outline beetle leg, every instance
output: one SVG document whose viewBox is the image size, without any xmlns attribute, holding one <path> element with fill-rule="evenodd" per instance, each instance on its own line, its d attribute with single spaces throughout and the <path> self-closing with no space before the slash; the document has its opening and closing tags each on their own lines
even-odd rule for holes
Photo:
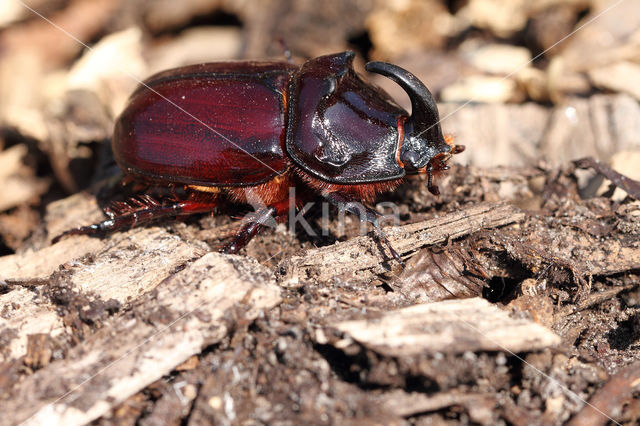
<svg viewBox="0 0 640 426">
<path fill-rule="evenodd" d="M 52 239 L 52 244 L 56 243 L 63 237 L 69 235 L 90 235 L 103 234 L 128 228 L 132 228 L 137 225 L 172 216 L 185 216 L 204 212 L 208 212 L 214 209 L 218 205 L 213 201 L 204 201 L 186 200 L 167 205 L 162 205 L 154 200 L 150 201 L 146 198 L 141 198 L 140 203 L 145 207 L 141 207 L 137 210 L 130 210 L 120 214 L 112 209 L 106 209 L 106 214 L 110 218 L 101 222 L 68 230 Z"/>
<path fill-rule="evenodd" d="M 291 52 L 286 42 L 282 37 L 278 37 L 277 41 L 280 45 L 283 51 L 283 54 L 287 61 L 287 62 L 292 64 L 294 63 Z"/>
<path fill-rule="evenodd" d="M 344 209 L 348 212 L 358 216 L 361 221 L 365 221 L 371 223 L 374 227 L 375 232 L 374 234 L 378 242 L 384 243 L 388 248 L 395 260 L 402 265 L 404 265 L 404 263 L 400 256 L 390 243 L 385 233 L 380 226 L 378 219 L 380 215 L 378 212 L 371 208 L 344 195 L 334 192 L 323 195 L 332 204 L 336 206 L 340 209 Z"/>
<path fill-rule="evenodd" d="M 252 238 L 267 227 L 273 227 L 277 222 L 286 217 L 289 205 L 287 200 L 279 202 L 267 207 L 262 208 L 246 216 L 243 220 L 244 224 L 236 234 L 234 239 L 222 249 L 223 253 L 234 254 L 247 245 Z"/>
</svg>

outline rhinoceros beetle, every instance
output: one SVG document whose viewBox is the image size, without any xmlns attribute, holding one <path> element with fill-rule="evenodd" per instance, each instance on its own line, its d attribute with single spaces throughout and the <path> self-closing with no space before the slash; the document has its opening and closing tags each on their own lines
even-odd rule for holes
<svg viewBox="0 0 640 426">
<path fill-rule="evenodd" d="M 126 228 L 168 216 L 181 216 L 212 211 L 223 203 L 248 203 L 248 196 L 258 196 L 264 204 L 239 230 L 234 239 L 223 251 L 236 253 L 271 220 L 284 220 L 289 210 L 289 187 L 301 188 L 298 205 L 319 194 L 335 206 L 349 206 L 349 202 L 371 203 L 377 194 L 397 187 L 408 174 L 425 173 L 428 177 L 428 190 L 434 194 L 440 193 L 432 178 L 436 172 L 448 169 L 447 159 L 465 149 L 442 135 L 436 103 L 427 87 L 411 73 L 395 65 L 382 62 L 369 62 L 364 69 L 391 78 L 408 93 L 412 106 L 411 117 L 381 89 L 366 82 L 353 69 L 354 52 L 349 51 L 314 58 L 299 66 L 285 62 L 222 62 L 188 66 L 161 72 L 149 78 L 132 94 L 126 107 L 116 122 L 112 141 L 113 157 L 127 176 L 157 186 L 181 187 L 186 196 L 159 201 L 146 194 L 104 210 L 109 219 L 96 224 L 68 230 L 54 239 L 71 234 L 99 234 Z M 395 258 L 400 259 L 380 228 L 376 211 L 367 207 L 361 219 L 374 224 L 377 238 L 387 245 Z"/>
</svg>

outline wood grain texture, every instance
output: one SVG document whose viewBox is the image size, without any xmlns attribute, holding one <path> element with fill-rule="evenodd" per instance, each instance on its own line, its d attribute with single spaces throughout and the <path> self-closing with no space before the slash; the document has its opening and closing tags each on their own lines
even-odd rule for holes
<svg viewBox="0 0 640 426">
<path fill-rule="evenodd" d="M 73 331 L 65 328 L 62 317 L 56 313 L 56 305 L 51 299 L 55 286 L 61 289 L 72 298 L 82 296 L 91 301 L 106 301 L 114 299 L 124 306 L 152 290 L 175 270 L 191 260 L 199 258 L 207 252 L 203 248 L 186 242 L 162 229 L 154 227 L 135 229 L 125 233 L 119 233 L 106 240 L 84 237 L 67 239 L 58 244 L 33 252 L 1 258 L 7 266 L 3 271 L 4 279 L 15 289 L 0 296 L 0 304 L 5 307 L 0 320 L 0 335 L 4 335 L 0 352 L 0 362 L 18 358 L 26 353 L 27 335 L 35 333 L 51 333 L 53 338 L 66 334 L 72 335 Z M 61 260 L 65 260 L 62 269 L 58 271 Z M 68 251 L 69 247 L 77 247 Z"/>
<path fill-rule="evenodd" d="M 386 228 L 385 231 L 391 244 L 402 257 L 423 247 L 440 243 L 482 230 L 522 221 L 526 215 L 515 207 L 497 203 L 482 203 L 433 219 L 394 228 Z M 381 273 L 385 269 L 380 264 L 391 258 L 387 248 L 378 246 L 371 236 L 361 236 L 326 247 L 308 250 L 301 256 L 296 256 L 283 262 L 282 268 L 285 272 L 285 281 L 294 286 L 300 280 L 312 277 L 319 280 L 327 280 L 339 275 L 373 268 Z"/>
<path fill-rule="evenodd" d="M 211 252 L 159 285 L 152 296 L 147 297 L 126 315 L 116 318 L 87 342 L 74 348 L 66 359 L 51 363 L 48 367 L 38 371 L 15 387 L 13 397 L 3 405 L 4 416 L 0 420 L 1 425 L 19 422 L 26 424 L 59 424 L 72 425 L 85 424 L 103 415 L 116 405 L 173 370 L 177 366 L 207 346 L 217 342 L 229 333 L 226 316 L 252 320 L 264 309 L 269 309 L 280 302 L 280 290 L 270 279 L 270 272 L 255 262 Z"/>
<path fill-rule="evenodd" d="M 482 298 L 472 298 L 443 301 L 435 303 L 415 305 L 407 308 L 384 313 L 381 318 L 345 321 L 332 324 L 328 328 L 336 330 L 343 335 L 343 339 L 350 339 L 374 351 L 386 356 L 400 357 L 439 353 L 463 353 L 467 351 L 497 351 L 518 352 L 538 350 L 559 344 L 561 338 L 548 329 L 529 320 L 512 318 L 504 311 Z M 347 344 L 341 341 L 340 345 Z"/>
</svg>

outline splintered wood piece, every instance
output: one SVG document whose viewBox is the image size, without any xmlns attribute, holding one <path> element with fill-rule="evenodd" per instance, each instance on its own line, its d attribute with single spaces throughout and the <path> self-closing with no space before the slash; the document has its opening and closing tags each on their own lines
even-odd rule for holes
<svg viewBox="0 0 640 426">
<path fill-rule="evenodd" d="M 576 224 L 569 221 L 567 225 L 550 226 L 544 222 L 544 218 L 534 217 L 522 225 L 521 229 L 507 229 L 500 235 L 495 236 L 493 243 L 504 248 L 511 258 L 518 260 L 534 269 L 549 265 L 567 270 L 577 277 L 583 277 L 599 275 L 611 275 L 640 268 L 640 250 L 635 239 L 629 238 L 620 238 L 620 234 L 602 235 L 592 235 L 579 227 L 593 221 L 586 219 Z"/>
<path fill-rule="evenodd" d="M 23 158 L 27 155 L 28 149 L 25 144 L 19 144 L 2 151 L 0 148 L 0 185 L 2 188 L 2 197 L 0 197 L 0 212 L 13 208 L 22 204 L 26 204 L 36 199 L 45 192 L 46 192 L 49 186 L 49 180 L 36 177 L 34 171 L 23 164 Z"/>
<path fill-rule="evenodd" d="M 634 399 L 634 394 L 640 387 L 640 362 L 636 362 L 627 366 L 611 377 L 607 383 L 594 394 L 587 405 L 571 419 L 568 426 L 591 425 L 606 425 L 616 421 L 615 419 L 622 421 L 621 417 L 627 405 Z"/>
<path fill-rule="evenodd" d="M 209 253 L 158 286 L 153 296 L 149 295 L 131 313 L 114 319 L 88 341 L 72 349 L 66 358 L 52 363 L 28 377 L 12 390 L 13 397 L 3 404 L 3 414 L 0 424 L 54 424 L 77 425 L 88 423 L 107 413 L 114 407 L 171 371 L 207 346 L 219 341 L 229 333 L 227 317 L 254 320 L 262 310 L 272 308 L 280 302 L 280 290 L 271 279 L 271 273 L 256 262 L 243 258 L 213 253 Z"/>
<path fill-rule="evenodd" d="M 473 297 L 480 296 L 485 283 L 482 278 L 466 272 L 475 266 L 470 264 L 473 255 L 466 252 L 467 248 L 456 245 L 450 248 L 435 247 L 422 249 L 408 261 L 404 269 L 389 282 L 390 287 L 408 300 L 417 303 L 434 302 L 447 299 Z M 486 279 L 487 274 L 477 268 L 471 271 L 476 273 Z"/>
<path fill-rule="evenodd" d="M 592 157 L 588 157 L 573 161 L 577 168 L 591 168 L 608 179 L 618 187 L 624 190 L 629 195 L 637 200 L 640 200 L 640 182 L 632 179 L 617 172 L 607 165 L 602 163 Z"/>
<path fill-rule="evenodd" d="M 408 393 L 403 390 L 396 390 L 384 393 L 376 398 L 379 403 L 389 411 L 398 416 L 405 417 L 409 417 L 421 413 L 433 412 L 445 408 L 456 405 L 475 410 L 481 409 L 490 413 L 495 411 L 495 398 L 490 395 L 483 394 L 467 393 L 457 391 L 441 392 L 434 395 L 429 395 L 419 392 Z"/>
<path fill-rule="evenodd" d="M 345 321 L 328 325 L 330 329 L 336 330 L 343 335 L 345 339 L 350 339 L 374 351 L 386 356 L 402 357 L 430 353 L 462 353 L 468 351 L 497 351 L 518 352 L 533 351 L 556 345 L 560 342 L 560 337 L 548 329 L 529 320 L 511 318 L 508 313 L 480 298 L 450 300 L 428 304 L 421 304 L 383 314 L 380 318 L 374 319 Z M 346 344 L 340 340 L 340 345 Z"/>
<path fill-rule="evenodd" d="M 62 265 L 68 262 L 98 250 L 105 244 L 97 238 L 91 238 L 84 236 L 78 238 L 65 240 L 53 246 L 49 246 L 37 251 L 32 251 L 0 257 L 0 279 L 11 280 L 24 280 L 43 279 L 49 276 Z"/>
<path fill-rule="evenodd" d="M 524 220 L 525 214 L 511 205 L 495 203 L 483 203 L 458 211 L 449 213 L 437 218 L 394 228 L 385 228 L 390 243 L 400 255 L 404 256 L 426 246 L 440 243 L 485 229 L 493 228 Z M 371 236 L 361 236 L 326 247 L 309 250 L 302 256 L 296 256 L 283 262 L 282 268 L 289 283 L 294 283 L 301 279 L 312 277 L 322 281 L 344 273 L 353 273 L 364 270 L 379 267 L 381 263 L 393 258 L 387 247 L 377 244 Z"/>
<path fill-rule="evenodd" d="M 1 278 L 14 287 L 13 291 L 0 295 L 0 305 L 6 307 L 0 321 L 0 331 L 5 337 L 0 352 L 0 362 L 25 355 L 27 348 L 27 334 L 50 333 L 54 338 L 70 331 L 65 329 L 62 319 L 57 313 L 51 295 L 58 288 L 70 297 L 84 296 L 92 300 L 106 301 L 113 299 L 124 305 L 152 290 L 175 270 L 187 262 L 203 255 L 205 250 L 193 244 L 187 243 L 161 228 L 138 228 L 115 236 L 107 241 L 82 237 L 81 241 L 88 244 L 82 248 L 76 237 L 36 252 L 10 256 L 0 261 Z M 79 246 L 71 252 L 81 257 L 87 249 L 103 247 L 103 250 L 85 258 L 79 258 L 66 265 L 63 271 L 52 273 L 50 259 L 60 259 L 69 255 L 62 252 L 69 244 Z M 35 293 L 24 287 L 23 282 L 30 286 L 39 285 L 42 291 Z M 49 276 L 42 278 L 41 271 L 49 272 Z M 2 270 L 4 264 L 7 268 Z"/>
</svg>

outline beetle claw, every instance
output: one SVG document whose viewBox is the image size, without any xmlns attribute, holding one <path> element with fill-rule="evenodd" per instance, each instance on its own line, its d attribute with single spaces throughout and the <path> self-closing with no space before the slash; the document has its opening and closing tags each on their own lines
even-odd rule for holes
<svg viewBox="0 0 640 426">
<path fill-rule="evenodd" d="M 387 245 L 391 253 L 394 258 L 400 265 L 404 267 L 405 265 L 404 261 L 402 259 L 395 249 L 394 249 L 388 241 L 386 241 L 387 243 Z"/>
<path fill-rule="evenodd" d="M 377 222 L 375 224 L 374 222 L 375 230 L 374 236 L 375 235 L 377 240 L 384 243 L 386 245 L 394 259 L 401 265 L 403 266 L 405 265 L 399 253 L 395 250 L 382 229 Z"/>
</svg>

